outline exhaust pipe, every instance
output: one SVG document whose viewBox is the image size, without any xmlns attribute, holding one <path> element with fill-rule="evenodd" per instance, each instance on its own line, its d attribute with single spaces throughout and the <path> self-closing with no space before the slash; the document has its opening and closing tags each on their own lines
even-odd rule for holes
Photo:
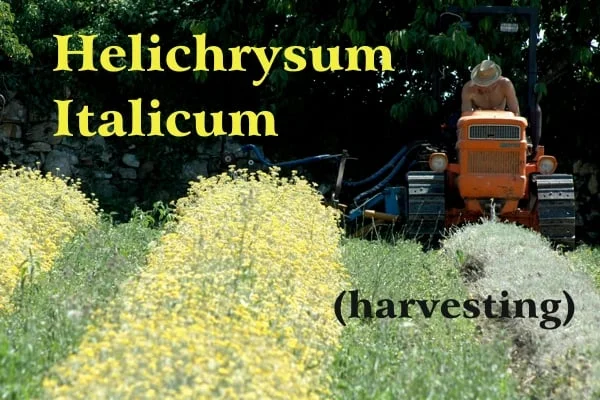
<svg viewBox="0 0 600 400">
<path fill-rule="evenodd" d="M 541 139 L 542 129 L 542 111 L 540 106 L 538 102 L 535 111 L 535 123 L 532 127 L 532 152 L 535 156 L 537 149 Z"/>
</svg>

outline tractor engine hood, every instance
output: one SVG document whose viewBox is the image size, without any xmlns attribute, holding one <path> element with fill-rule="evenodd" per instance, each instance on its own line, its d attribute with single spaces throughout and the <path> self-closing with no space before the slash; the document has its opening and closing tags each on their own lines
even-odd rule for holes
<svg viewBox="0 0 600 400">
<path fill-rule="evenodd" d="M 511 111 L 491 110 L 477 110 L 475 111 L 463 112 L 457 124 L 458 129 L 465 125 L 470 125 L 474 123 L 480 123 L 497 125 L 502 124 L 514 125 L 518 123 L 524 130 L 528 125 L 527 119 L 521 116 L 515 116 Z"/>
</svg>

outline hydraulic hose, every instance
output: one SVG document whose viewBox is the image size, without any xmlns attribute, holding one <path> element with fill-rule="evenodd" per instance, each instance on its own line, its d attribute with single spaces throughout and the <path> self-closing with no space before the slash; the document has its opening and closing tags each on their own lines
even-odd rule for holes
<svg viewBox="0 0 600 400">
<path fill-rule="evenodd" d="M 405 155 L 408 150 L 408 146 L 404 146 L 394 155 L 392 159 L 377 171 L 373 174 L 361 180 L 357 181 L 344 181 L 342 186 L 351 187 L 355 187 L 363 185 L 371 182 L 378 178 L 387 170 L 393 167 L 397 163 L 399 159 Z"/>
<path fill-rule="evenodd" d="M 255 145 L 251 144 L 246 145 L 242 146 L 241 151 L 253 151 L 256 155 L 257 159 L 262 163 L 268 166 L 290 167 L 292 166 L 310 163 L 312 162 L 341 158 L 343 154 L 338 154 L 334 155 L 328 154 L 314 156 L 283 162 L 278 163 L 274 163 L 267 159 L 259 148 Z"/>
<path fill-rule="evenodd" d="M 422 145 L 424 143 L 420 142 L 416 143 L 409 147 L 406 153 L 398 162 L 389 174 L 380 182 L 376 185 L 370 189 L 361 193 L 353 198 L 354 204 L 359 204 L 360 200 L 384 188 L 389 182 L 393 177 L 397 175 L 407 161 L 407 156 L 415 149 Z"/>
</svg>

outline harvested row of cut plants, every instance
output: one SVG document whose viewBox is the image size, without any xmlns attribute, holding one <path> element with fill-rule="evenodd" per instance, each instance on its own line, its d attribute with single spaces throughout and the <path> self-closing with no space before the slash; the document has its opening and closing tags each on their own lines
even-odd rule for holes
<svg viewBox="0 0 600 400">
<path fill-rule="evenodd" d="M 463 273 L 468 288 L 475 298 L 482 301 L 491 294 L 496 301 L 492 309 L 496 318 L 487 318 L 483 326 L 487 335 L 494 337 L 508 337 L 513 341 L 512 366 L 519 373 L 522 393 L 533 398 L 574 399 L 594 399 L 600 397 L 600 338 L 598 334 L 600 323 L 597 317 L 597 311 L 600 307 L 600 295 L 590 274 L 599 267 L 593 266 L 594 252 L 584 250 L 563 254 L 552 248 L 550 242 L 536 232 L 511 224 L 488 221 L 480 224 L 469 225 L 455 232 L 445 243 L 444 247 L 447 255 Z M 572 304 L 572 320 L 568 320 L 568 295 Z"/>
</svg>

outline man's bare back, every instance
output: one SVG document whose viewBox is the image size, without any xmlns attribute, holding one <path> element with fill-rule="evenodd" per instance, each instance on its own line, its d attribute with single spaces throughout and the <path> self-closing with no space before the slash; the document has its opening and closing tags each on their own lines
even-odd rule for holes
<svg viewBox="0 0 600 400">
<path fill-rule="evenodd" d="M 479 86 L 471 80 L 465 84 L 462 90 L 462 112 L 465 112 L 479 109 L 486 110 L 504 110 L 508 105 L 508 110 L 513 112 L 516 115 L 520 115 L 518 102 L 513 84 L 508 78 L 501 77 L 490 86 Z"/>
</svg>

